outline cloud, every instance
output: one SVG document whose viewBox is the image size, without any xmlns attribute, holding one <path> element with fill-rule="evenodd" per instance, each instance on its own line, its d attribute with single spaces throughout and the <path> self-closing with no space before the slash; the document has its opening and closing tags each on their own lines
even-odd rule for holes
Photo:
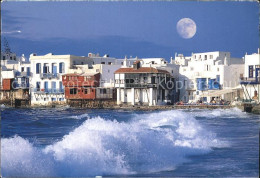
<svg viewBox="0 0 260 178">
<path fill-rule="evenodd" d="M 20 30 L 17 30 L 13 31 L 3 31 L 0 33 L 5 34 L 9 34 L 22 33 L 22 31 Z"/>
</svg>

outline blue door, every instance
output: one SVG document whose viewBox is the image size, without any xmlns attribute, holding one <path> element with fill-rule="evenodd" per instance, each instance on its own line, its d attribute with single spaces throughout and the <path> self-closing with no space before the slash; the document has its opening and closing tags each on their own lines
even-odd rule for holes
<svg viewBox="0 0 260 178">
<path fill-rule="evenodd" d="M 47 92 L 48 92 L 48 82 L 45 81 L 44 84 L 44 91 Z"/>
<path fill-rule="evenodd" d="M 256 68 L 255 70 L 256 82 L 260 81 L 259 80 L 258 76 L 259 77 L 260 68 Z"/>
<path fill-rule="evenodd" d="M 56 77 L 57 71 L 57 67 L 56 63 L 53 63 L 52 66 L 52 72 Z"/>
<path fill-rule="evenodd" d="M 52 82 L 52 92 L 56 92 L 56 82 Z"/>
<path fill-rule="evenodd" d="M 207 89 L 207 85 L 206 78 L 197 78 L 197 89 L 201 91 L 206 90 Z"/>
<path fill-rule="evenodd" d="M 59 83 L 59 86 L 60 92 L 64 92 L 64 88 L 61 80 Z"/>
</svg>

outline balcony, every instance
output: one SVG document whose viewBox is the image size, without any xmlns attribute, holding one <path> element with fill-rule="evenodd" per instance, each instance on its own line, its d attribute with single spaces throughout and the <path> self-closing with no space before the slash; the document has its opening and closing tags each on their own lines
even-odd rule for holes
<svg viewBox="0 0 260 178">
<path fill-rule="evenodd" d="M 126 83 L 125 86 L 127 88 L 150 88 L 157 87 L 157 85 L 155 84 L 149 84 L 135 83 Z"/>
<path fill-rule="evenodd" d="M 51 88 L 45 89 L 34 88 L 34 90 L 33 91 L 38 94 L 64 94 L 64 89 L 55 89 Z"/>
<path fill-rule="evenodd" d="M 23 82 L 21 83 L 14 83 L 14 89 L 29 89 L 29 83 Z"/>
<path fill-rule="evenodd" d="M 250 84 L 248 85 L 252 84 L 250 85 L 259 84 L 260 84 L 260 77 L 251 78 L 245 77 L 241 77 L 240 80 L 240 84 L 247 84 L 245 85 Z"/>
<path fill-rule="evenodd" d="M 41 73 L 40 76 L 41 79 L 59 79 L 60 78 L 60 74 L 56 73 Z"/>
<path fill-rule="evenodd" d="M 17 77 L 31 77 L 32 76 L 32 72 L 16 72 L 15 75 Z"/>
</svg>

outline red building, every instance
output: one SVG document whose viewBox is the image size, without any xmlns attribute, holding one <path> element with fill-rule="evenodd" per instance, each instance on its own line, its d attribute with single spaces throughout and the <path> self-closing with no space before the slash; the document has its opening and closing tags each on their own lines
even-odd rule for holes
<svg viewBox="0 0 260 178">
<path fill-rule="evenodd" d="M 15 79 L 4 79 L 2 80 L 3 84 L 3 90 L 12 90 L 13 88 L 12 84 L 14 80 Z"/>
<path fill-rule="evenodd" d="M 96 87 L 99 87 L 100 75 L 100 73 L 93 73 L 89 74 L 86 73 L 82 74 L 66 74 L 62 76 L 62 81 L 65 88 L 65 98 L 68 99 L 96 99 Z"/>
</svg>

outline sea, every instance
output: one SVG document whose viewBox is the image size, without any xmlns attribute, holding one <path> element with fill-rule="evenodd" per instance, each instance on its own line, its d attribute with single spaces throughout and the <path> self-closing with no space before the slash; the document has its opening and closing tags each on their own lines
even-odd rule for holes
<svg viewBox="0 0 260 178">
<path fill-rule="evenodd" d="M 93 109 L 80 109 L 67 107 L 57 108 L 36 108 L 18 109 L 1 107 L 1 176 L 6 177 L 93 177 L 97 176 L 110 177 L 193 177 L 201 176 L 210 177 L 259 177 L 259 126 L 260 116 L 243 112 L 237 108 L 208 110 L 204 109 L 176 109 L 164 111 L 140 111 Z"/>
</svg>

